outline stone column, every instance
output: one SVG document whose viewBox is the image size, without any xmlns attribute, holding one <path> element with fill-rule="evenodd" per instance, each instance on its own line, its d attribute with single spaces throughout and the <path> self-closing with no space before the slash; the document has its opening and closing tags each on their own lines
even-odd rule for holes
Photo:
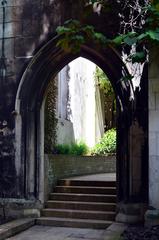
<svg viewBox="0 0 159 240">
<path fill-rule="evenodd" d="M 146 224 L 151 224 L 149 225 L 156 224 L 154 225 L 159 224 L 159 60 L 158 56 L 159 52 L 159 48 L 153 48 L 150 52 L 149 76 L 149 205 L 151 210 L 147 211 L 146 216 Z"/>
<path fill-rule="evenodd" d="M 156 52 L 156 48 L 151 54 L 149 69 L 149 202 L 150 206 L 154 207 L 159 209 L 159 156 L 159 60 L 158 58 L 159 48 Z"/>
<path fill-rule="evenodd" d="M 122 222 L 133 223 L 145 220 L 144 217 L 145 210 L 147 206 L 148 184 L 148 175 L 147 171 L 148 167 L 148 148 L 147 143 L 148 137 L 147 133 L 148 123 L 147 86 L 147 68 L 146 64 L 143 73 L 140 84 L 140 89 L 136 89 L 135 95 L 135 99 L 127 105 L 124 110 L 121 114 L 121 118 L 119 122 L 118 130 L 119 132 L 118 147 L 121 151 L 117 154 L 118 156 L 117 166 L 118 194 L 118 210 L 117 208 L 118 213 L 116 219 L 117 221 Z"/>
</svg>

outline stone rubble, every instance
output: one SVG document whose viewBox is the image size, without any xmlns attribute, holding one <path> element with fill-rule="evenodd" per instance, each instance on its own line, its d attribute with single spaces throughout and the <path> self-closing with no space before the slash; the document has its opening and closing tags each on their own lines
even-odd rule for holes
<svg viewBox="0 0 159 240">
<path fill-rule="evenodd" d="M 159 225 L 155 225 L 157 226 L 146 227 L 140 226 L 133 226 L 133 227 L 131 226 L 126 229 L 121 236 L 122 236 L 122 240 L 159 240 Z"/>
</svg>

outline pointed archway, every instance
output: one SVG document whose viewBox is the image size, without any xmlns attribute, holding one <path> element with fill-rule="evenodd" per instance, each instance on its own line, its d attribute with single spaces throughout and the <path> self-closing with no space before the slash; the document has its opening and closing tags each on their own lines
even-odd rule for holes
<svg viewBox="0 0 159 240">
<path fill-rule="evenodd" d="M 132 204 L 136 204 L 138 210 L 137 214 L 138 219 L 143 214 L 141 206 L 147 203 L 147 198 L 148 188 L 142 187 L 146 184 L 144 179 L 147 173 L 147 168 L 143 168 L 142 152 L 146 147 L 146 134 L 138 120 L 136 113 L 138 110 L 135 104 L 136 101 L 131 80 L 122 81 L 127 76 L 128 71 L 119 54 L 116 50 L 111 47 L 103 48 L 92 41 L 81 46 L 81 51 L 77 54 L 66 53 L 56 46 L 58 37 L 52 39 L 38 51 L 26 69 L 20 82 L 16 98 L 16 105 L 15 109 L 17 113 L 16 120 L 16 165 L 19 183 L 19 196 L 39 200 L 43 203 L 44 197 L 44 157 L 43 146 L 43 108 L 42 104 L 47 86 L 50 80 L 54 78 L 57 73 L 67 64 L 76 58 L 80 56 L 84 57 L 90 60 L 100 67 L 107 75 L 110 80 L 115 92 L 117 104 L 117 186 L 118 208 L 120 213 L 124 211 L 124 215 L 131 215 Z M 136 156 L 133 151 L 134 143 L 134 138 L 138 139 L 136 144 L 139 144 L 139 151 Z M 123 214 L 119 219 L 122 220 Z"/>
</svg>

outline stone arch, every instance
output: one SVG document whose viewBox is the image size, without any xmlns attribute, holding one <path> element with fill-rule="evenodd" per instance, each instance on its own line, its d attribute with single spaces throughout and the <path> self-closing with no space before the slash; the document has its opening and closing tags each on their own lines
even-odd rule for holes
<svg viewBox="0 0 159 240">
<path fill-rule="evenodd" d="M 42 149 L 43 135 L 42 127 L 43 122 L 42 103 L 48 83 L 64 66 L 76 58 L 80 56 L 87 58 L 99 66 L 106 73 L 110 80 L 114 89 L 116 96 L 118 109 L 117 118 L 117 173 L 118 189 L 117 193 L 118 197 L 118 202 L 129 202 L 132 196 L 132 192 L 130 190 L 130 175 L 131 169 L 129 164 L 131 151 L 130 131 L 129 131 L 133 120 L 134 110 L 134 93 L 132 84 L 130 80 L 122 81 L 123 77 L 127 76 L 128 71 L 119 54 L 115 49 L 110 46 L 104 49 L 93 41 L 85 44 L 81 46 L 81 51 L 77 54 L 66 53 L 56 46 L 59 37 L 55 37 L 42 47 L 33 58 L 24 73 L 20 82 L 16 98 L 16 105 L 15 109 L 17 113 L 16 122 L 16 168 L 19 179 L 19 196 L 24 197 L 37 199 L 43 202 L 44 198 L 44 187 L 43 183 L 44 175 L 44 154 Z M 22 180 L 21 176 L 25 176 Z"/>
</svg>

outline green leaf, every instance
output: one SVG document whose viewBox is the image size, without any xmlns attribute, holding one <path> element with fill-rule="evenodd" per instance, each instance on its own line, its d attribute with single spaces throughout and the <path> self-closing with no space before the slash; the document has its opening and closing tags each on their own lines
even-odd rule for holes
<svg viewBox="0 0 159 240">
<path fill-rule="evenodd" d="M 137 37 L 131 37 L 127 36 L 129 37 L 124 38 L 124 43 L 125 43 L 130 46 L 131 46 L 137 42 Z"/>
<path fill-rule="evenodd" d="M 137 38 L 137 40 L 140 40 L 138 41 L 142 40 L 148 36 L 148 34 L 147 33 L 144 33 L 140 34 Z"/>
<path fill-rule="evenodd" d="M 64 34 L 65 33 L 72 32 L 71 28 L 66 27 L 62 26 L 60 26 L 56 28 L 56 32 L 60 35 Z"/>
<path fill-rule="evenodd" d="M 131 56 L 132 62 L 133 63 L 143 63 L 145 60 L 146 56 L 145 52 L 137 52 Z"/>
<path fill-rule="evenodd" d="M 133 79 L 133 76 L 130 74 L 127 75 L 121 78 L 123 79 L 120 80 L 124 81 L 128 81 Z"/>
<path fill-rule="evenodd" d="M 150 39 L 159 41 L 159 32 L 157 31 L 149 30 L 147 33 L 147 34 L 150 38 Z"/>
<path fill-rule="evenodd" d="M 116 37 L 111 41 L 117 45 L 121 45 L 123 42 L 123 35 L 121 35 Z"/>
<path fill-rule="evenodd" d="M 88 35 L 93 35 L 94 33 L 94 27 L 89 25 L 87 25 L 83 27 L 82 30 Z"/>
<path fill-rule="evenodd" d="M 95 39 L 103 43 L 106 43 L 107 42 L 107 38 L 101 33 L 95 32 L 94 35 Z"/>
<path fill-rule="evenodd" d="M 83 36 L 81 35 L 74 35 L 72 38 L 72 40 L 74 40 L 78 43 L 80 44 L 85 42 L 85 40 Z"/>
</svg>

